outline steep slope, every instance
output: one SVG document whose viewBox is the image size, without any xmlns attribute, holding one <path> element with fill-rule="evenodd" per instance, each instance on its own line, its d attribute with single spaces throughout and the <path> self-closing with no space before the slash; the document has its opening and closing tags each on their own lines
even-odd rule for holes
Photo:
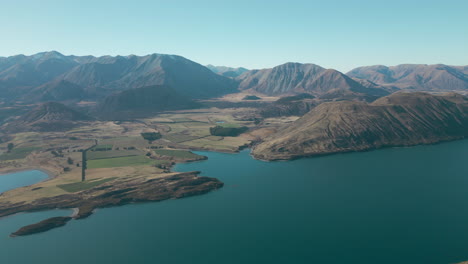
<svg viewBox="0 0 468 264">
<path fill-rule="evenodd" d="M 433 65 L 413 64 L 404 64 L 390 67 L 380 65 L 355 68 L 346 74 L 349 76 L 362 79 L 366 79 L 381 85 L 392 85 L 402 89 L 412 89 L 424 91 L 459 91 L 468 90 L 468 77 L 466 69 L 466 66 L 451 66 L 440 64 Z"/>
<path fill-rule="evenodd" d="M 265 141 L 254 148 L 252 152 L 255 158 L 270 160 L 286 159 L 343 152 L 369 150 L 389 146 L 404 146 L 420 144 L 427 144 L 442 141 L 462 138 L 468 136 L 468 99 L 459 95 L 454 94 L 436 96 L 423 93 L 398 93 L 381 98 L 370 104 L 366 103 L 345 101 L 323 103 L 316 107 L 292 124 L 269 137 Z"/>
<path fill-rule="evenodd" d="M 60 103 L 54 102 L 49 102 L 40 105 L 25 114 L 18 119 L 14 121 L 7 123 L 2 129 L 9 132 L 32 131 L 63 131 L 71 128 L 78 124 L 79 122 L 92 120 L 92 118 L 84 114 L 70 108 Z"/>
<path fill-rule="evenodd" d="M 31 91 L 25 99 L 30 102 L 45 101 L 64 101 L 68 100 L 79 101 L 85 97 L 85 92 L 84 88 L 78 85 L 65 80 L 58 79 L 51 82 L 46 85 L 39 86 L 39 87 Z"/>
<path fill-rule="evenodd" d="M 315 79 L 317 75 L 326 70 L 318 65 L 311 64 L 287 63 L 270 69 L 254 70 L 245 73 L 237 78 L 240 82 L 239 87 L 240 90 L 246 90 L 250 89 L 264 94 L 275 95 L 285 94 L 298 92 L 296 89 L 299 84 L 304 82 L 304 80 L 311 80 Z"/>
<path fill-rule="evenodd" d="M 179 93 L 169 86 L 160 86 L 156 85 L 122 91 L 109 96 L 100 104 L 98 112 L 101 117 L 108 119 L 125 119 L 135 117 L 142 117 L 162 111 L 194 108 L 198 106 L 197 103 L 185 96 L 180 95 Z"/>
<path fill-rule="evenodd" d="M 468 75 L 468 66 L 453 66 L 454 68 L 459 70 Z"/>
<path fill-rule="evenodd" d="M 46 121 L 46 122 L 51 121 L 81 121 L 92 120 L 89 116 L 72 109 L 60 103 L 54 102 L 49 102 L 40 105 L 34 109 L 23 116 L 20 120 L 27 123 L 34 123 Z"/>
<path fill-rule="evenodd" d="M 182 94 L 195 98 L 206 98 L 219 96 L 236 91 L 236 85 L 234 81 L 228 78 L 215 74 L 205 67 L 196 63 L 179 56 L 171 55 L 154 54 L 142 57 L 132 56 L 102 57 L 88 63 L 82 64 L 59 78 L 84 88 L 88 96 L 104 96 L 116 91 L 153 85 L 169 85 Z"/>
<path fill-rule="evenodd" d="M 352 79 L 342 73 L 332 69 L 325 69 L 317 65 L 311 64 L 287 63 L 270 69 L 256 70 L 247 72 L 236 78 L 240 82 L 239 89 L 244 90 L 251 90 L 269 95 L 277 95 L 303 93 L 310 93 L 318 97 L 322 96 L 338 98 L 343 94 L 355 94 L 355 98 L 363 97 L 367 97 L 375 99 L 389 94 L 389 92 L 377 86 L 373 87 L 369 85 L 366 87 Z"/>
</svg>

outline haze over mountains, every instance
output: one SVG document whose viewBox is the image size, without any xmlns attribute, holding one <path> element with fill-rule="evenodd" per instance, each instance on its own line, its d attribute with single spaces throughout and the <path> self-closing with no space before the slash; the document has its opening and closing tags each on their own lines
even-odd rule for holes
<svg viewBox="0 0 468 264">
<path fill-rule="evenodd" d="M 74 56 L 65 56 L 57 52 L 47 52 L 29 56 L 21 55 L 0 59 L 0 97 L 7 99 L 22 99 L 28 101 L 40 101 L 55 100 L 59 101 L 75 99 L 91 99 L 102 98 L 117 91 L 154 85 L 169 85 L 182 94 L 194 98 L 206 98 L 218 96 L 236 91 L 236 83 L 229 78 L 216 74 L 203 66 L 179 56 L 171 55 L 154 54 L 141 57 L 137 56 L 115 57 L 108 56 L 98 57 L 86 56 L 82 57 Z"/>
<path fill-rule="evenodd" d="M 463 91 L 468 89 L 468 74 L 466 66 L 451 66 L 440 64 L 433 65 L 411 64 L 404 64 L 390 67 L 380 65 L 361 67 L 354 69 L 347 73 L 349 76 L 361 79 L 365 79 L 386 86 L 395 86 L 401 89 L 406 89 L 432 91 Z"/>
<path fill-rule="evenodd" d="M 249 71 L 248 69 L 241 67 L 236 68 L 223 66 L 215 66 L 210 64 L 205 66 L 207 67 L 207 68 L 216 73 L 222 75 L 226 77 L 230 77 L 234 78 L 244 73 L 245 72 Z"/>
<path fill-rule="evenodd" d="M 35 54 L 31 56 L 19 55 L 0 59 L 0 99 L 7 103 L 19 102 L 34 103 L 52 101 L 75 103 L 82 101 L 89 101 L 116 107 L 116 102 L 122 102 L 126 107 L 130 105 L 121 94 L 122 91 L 146 87 L 145 93 L 151 93 L 152 99 L 159 95 L 173 101 L 173 105 L 181 101 L 175 100 L 176 94 L 190 100 L 213 98 L 241 91 L 270 96 L 284 96 L 307 93 L 324 100 L 357 100 L 370 102 L 401 89 L 436 92 L 449 91 L 468 92 L 467 66 L 425 65 L 371 66 L 357 68 L 346 74 L 314 64 L 286 63 L 269 69 L 251 70 L 212 65 L 204 66 L 177 55 L 154 54 L 143 56 L 66 56 L 54 51 Z M 171 96 L 167 97 L 168 93 L 172 88 Z M 164 110 L 163 106 L 153 108 Z M 148 92 L 154 88 L 156 92 Z"/>
</svg>

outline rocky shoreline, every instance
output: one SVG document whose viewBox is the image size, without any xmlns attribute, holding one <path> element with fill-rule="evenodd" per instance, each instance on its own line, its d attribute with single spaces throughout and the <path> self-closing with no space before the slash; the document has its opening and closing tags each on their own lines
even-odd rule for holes
<svg viewBox="0 0 468 264">
<path fill-rule="evenodd" d="M 91 189 L 79 192 L 38 199 L 27 203 L 25 202 L 18 203 L 0 202 L 0 217 L 3 217 L 23 212 L 31 212 L 58 209 L 67 209 L 78 208 L 78 212 L 74 215 L 73 219 L 82 219 L 90 216 L 95 209 L 123 205 L 133 203 L 151 202 L 182 198 L 204 194 L 223 187 L 223 183 L 217 179 L 208 177 L 199 177 L 199 172 L 186 172 L 182 173 L 172 173 L 166 176 L 146 177 L 135 177 L 120 179 L 99 185 Z M 31 234 L 44 229 L 47 223 L 42 222 L 23 229 L 18 235 Z"/>
<path fill-rule="evenodd" d="M 389 148 L 397 148 L 412 147 L 426 145 L 434 145 L 454 141 L 467 139 L 467 137 L 455 137 L 453 138 L 446 138 L 424 142 L 418 142 L 402 144 L 388 145 L 358 148 L 348 149 L 344 150 L 328 151 L 319 152 L 303 154 L 294 153 L 284 153 L 284 155 L 280 155 L 276 153 L 273 155 L 268 155 L 263 153 L 255 152 L 255 147 L 252 148 L 251 156 L 255 159 L 268 162 L 271 161 L 288 161 L 306 158 L 320 157 L 338 154 L 342 154 L 358 152 L 365 152 L 372 151 Z"/>
</svg>

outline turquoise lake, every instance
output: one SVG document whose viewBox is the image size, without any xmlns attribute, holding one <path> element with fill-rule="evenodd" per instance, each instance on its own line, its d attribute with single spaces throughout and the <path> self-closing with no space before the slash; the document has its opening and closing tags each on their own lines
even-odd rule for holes
<svg viewBox="0 0 468 264">
<path fill-rule="evenodd" d="M 20 238 L 8 238 L 9 234 L 24 225 L 36 222 L 51 216 L 71 214 L 68 210 L 15 215 L 0 220 L 0 263 L 72 264 L 95 263 L 103 264 L 138 263 L 244 263 L 391 264 L 447 264 L 468 260 L 468 139 L 435 145 L 406 148 L 393 148 L 369 152 L 344 154 L 282 162 L 264 162 L 252 159 L 247 150 L 237 154 L 197 152 L 210 158 L 206 161 L 176 165 L 175 171 L 202 170 L 202 175 L 220 178 L 226 187 L 205 195 L 156 203 L 149 203 L 102 209 L 87 219 L 70 222 L 67 226 L 44 233 Z"/>
<path fill-rule="evenodd" d="M 29 171 L 25 171 L 0 175 L 0 193 L 13 189 L 34 184 L 35 183 L 42 181 L 48 178 L 47 174 L 41 171 L 35 170 L 31 170 Z"/>
</svg>

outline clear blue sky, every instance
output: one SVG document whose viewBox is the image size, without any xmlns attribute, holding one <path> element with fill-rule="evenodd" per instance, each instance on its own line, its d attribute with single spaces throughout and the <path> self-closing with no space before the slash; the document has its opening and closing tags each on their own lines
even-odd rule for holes
<svg viewBox="0 0 468 264">
<path fill-rule="evenodd" d="M 268 1 L 244 0 L 223 1 L 183 0 L 112 1 L 102 0 L 0 0 L 0 57 L 18 54 L 31 54 L 43 51 L 56 50 L 67 55 L 143 55 L 153 53 L 177 54 L 200 63 L 253 68 L 272 67 L 289 61 L 318 64 L 330 68 L 334 68 L 345 72 L 356 66 L 380 64 L 393 65 L 404 63 L 414 63 L 468 65 L 468 0 L 366 0 L 360 1 L 346 0 L 272 0 Z"/>
</svg>

